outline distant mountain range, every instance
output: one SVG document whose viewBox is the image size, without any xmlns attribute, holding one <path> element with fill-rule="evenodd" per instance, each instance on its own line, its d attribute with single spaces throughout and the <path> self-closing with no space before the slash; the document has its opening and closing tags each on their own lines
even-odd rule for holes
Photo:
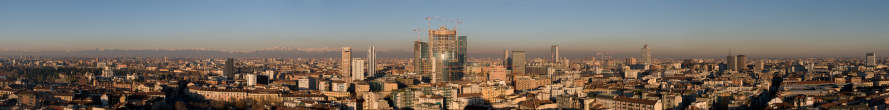
<svg viewBox="0 0 889 110">
<path fill-rule="evenodd" d="M 96 56 L 105 57 L 120 56 L 143 57 L 215 57 L 283 57 L 318 58 L 324 58 L 328 57 L 333 58 L 340 58 L 340 48 L 319 48 L 301 49 L 279 48 L 273 48 L 271 49 L 265 49 L 250 51 L 233 51 L 204 49 L 104 49 L 88 50 L 66 51 L 38 51 L 0 50 L 0 56 L 47 56 L 70 57 L 87 57 Z M 377 57 L 391 58 L 395 57 L 400 58 L 409 58 L 412 52 L 406 51 L 383 51 L 377 50 Z M 358 58 L 366 56 L 366 50 L 353 50 L 352 56 Z"/>
</svg>

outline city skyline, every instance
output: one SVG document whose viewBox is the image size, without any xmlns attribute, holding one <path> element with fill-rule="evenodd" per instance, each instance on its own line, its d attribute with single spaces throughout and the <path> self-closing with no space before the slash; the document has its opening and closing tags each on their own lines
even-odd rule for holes
<svg viewBox="0 0 889 110">
<path fill-rule="evenodd" d="M 575 0 L 539 1 L 458 0 L 440 1 L 354 1 L 268 0 L 246 1 L 223 0 L 201 1 L 177 0 L 166 1 L 96 0 L 62 1 L 0 1 L 0 110 L 86 109 L 131 110 L 480 110 L 790 110 L 889 109 L 889 30 L 888 1 L 770 1 L 762 0 L 740 1 L 696 1 L 688 0 L 666 1 L 591 1 Z"/>
<path fill-rule="evenodd" d="M 723 56 L 725 49 L 733 48 L 749 56 L 782 57 L 805 56 L 840 56 L 853 57 L 865 52 L 889 53 L 888 45 L 880 41 L 889 41 L 886 32 L 881 32 L 889 23 L 881 19 L 889 18 L 889 14 L 883 12 L 889 8 L 876 5 L 886 1 L 858 1 L 848 2 L 826 1 L 766 1 L 737 3 L 724 1 L 665 3 L 661 2 L 571 1 L 544 2 L 540 1 L 466 1 L 438 2 L 434 5 L 410 5 L 431 3 L 427 1 L 399 2 L 403 5 L 392 5 L 387 3 L 322 1 L 263 1 L 243 2 L 227 1 L 210 3 L 194 1 L 173 2 L 153 1 L 120 1 L 114 2 L 88 1 L 43 2 L 39 1 L 8 1 L 3 7 L 1 23 L 9 25 L 0 26 L 0 36 L 7 40 L 0 41 L 0 50 L 5 52 L 26 51 L 73 51 L 103 49 L 147 50 L 156 49 L 204 49 L 226 51 L 249 51 L 280 48 L 305 49 L 320 49 L 325 52 L 335 52 L 337 47 L 347 46 L 364 49 L 373 42 L 383 58 L 387 52 L 409 53 L 416 34 L 411 29 L 428 27 L 423 17 L 432 16 L 461 19 L 467 22 L 460 25 L 460 35 L 473 36 L 467 44 L 473 47 L 467 50 L 470 57 L 486 56 L 491 57 L 498 56 L 501 49 L 526 50 L 529 56 L 547 56 L 551 42 L 559 42 L 562 56 L 571 57 L 593 56 L 597 52 L 618 56 L 639 56 L 638 46 L 644 44 L 652 45 L 652 56 Z M 466 7 L 457 9 L 445 8 L 452 6 Z M 37 5 L 44 7 L 26 7 Z M 626 8 L 631 6 L 644 8 Z M 382 16 L 364 16 L 375 14 Z"/>
</svg>

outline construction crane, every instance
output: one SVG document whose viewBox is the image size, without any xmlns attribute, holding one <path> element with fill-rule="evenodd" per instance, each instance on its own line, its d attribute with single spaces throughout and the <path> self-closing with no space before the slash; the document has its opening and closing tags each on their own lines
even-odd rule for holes
<svg viewBox="0 0 889 110">
<path fill-rule="evenodd" d="M 440 22 L 444 22 L 446 24 L 452 23 L 455 24 L 455 27 L 452 28 L 456 30 L 459 25 L 463 23 L 462 19 L 456 18 L 444 18 L 436 16 L 428 16 L 424 18 L 427 22 L 427 29 L 431 29 L 432 23 L 434 21 Z"/>
<path fill-rule="evenodd" d="M 417 41 L 421 41 L 422 33 L 422 32 L 419 28 L 415 28 L 413 29 L 412 30 L 412 31 L 417 33 Z"/>
</svg>

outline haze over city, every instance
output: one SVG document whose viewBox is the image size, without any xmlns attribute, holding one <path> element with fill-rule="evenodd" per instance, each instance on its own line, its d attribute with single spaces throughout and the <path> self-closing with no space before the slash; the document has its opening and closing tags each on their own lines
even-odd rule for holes
<svg viewBox="0 0 889 110">
<path fill-rule="evenodd" d="M 1 0 L 0 5 L 0 110 L 411 110 L 884 110 L 889 109 L 889 25 L 889 0 L 840 1 L 836 0 L 749 0 L 745 1 L 641 0 L 451 0 L 357 1 L 335 0 Z"/>
<path fill-rule="evenodd" d="M 560 44 L 565 57 L 585 57 L 601 53 L 616 56 L 639 56 L 637 48 L 647 43 L 654 49 L 653 54 L 660 57 L 678 57 L 699 56 L 712 57 L 726 55 L 729 48 L 751 56 L 774 57 L 803 56 L 859 56 L 864 52 L 889 53 L 889 30 L 889 17 L 887 1 L 873 0 L 851 1 L 809 1 L 805 0 L 771 1 L 767 0 L 743 1 L 593 1 L 584 0 L 554 1 L 309 1 L 274 0 L 252 1 L 133 1 L 95 0 L 61 1 L 25 0 L 11 0 L 0 3 L 0 49 L 4 51 L 75 51 L 105 49 L 149 50 L 154 49 L 203 49 L 227 51 L 249 51 L 279 48 L 318 50 L 322 52 L 337 52 L 340 46 L 363 48 L 373 43 L 381 53 L 401 57 L 409 56 L 411 42 L 417 39 L 417 33 L 410 30 L 427 28 L 426 16 L 463 20 L 458 33 L 469 36 L 469 54 L 473 57 L 497 57 L 504 48 L 527 50 L 530 56 L 546 56 L 549 45 Z M 38 53 L 30 53 L 26 55 L 41 55 Z"/>
</svg>

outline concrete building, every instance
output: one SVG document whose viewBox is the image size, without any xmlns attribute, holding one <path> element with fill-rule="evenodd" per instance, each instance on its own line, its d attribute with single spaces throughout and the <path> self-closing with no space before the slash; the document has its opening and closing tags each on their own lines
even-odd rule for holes
<svg viewBox="0 0 889 110">
<path fill-rule="evenodd" d="M 233 78 L 234 77 L 235 69 L 234 65 L 235 63 L 234 59 L 230 58 L 226 58 L 228 59 L 225 59 L 224 67 L 223 69 L 223 73 L 226 77 L 231 78 Z"/>
<path fill-rule="evenodd" d="M 734 68 L 738 70 L 738 71 L 742 71 L 747 70 L 747 59 L 746 55 L 737 55 L 736 59 L 737 58 L 736 62 L 737 61 L 735 66 L 738 66 Z"/>
<path fill-rule="evenodd" d="M 505 49 L 504 52 L 503 62 L 502 62 L 503 64 L 501 65 L 504 65 L 507 69 L 511 69 L 511 64 L 510 51 L 509 49 Z"/>
<path fill-rule="evenodd" d="M 331 81 L 331 91 L 338 92 L 348 92 L 348 90 L 350 86 L 350 84 L 346 82 L 340 81 Z"/>
<path fill-rule="evenodd" d="M 649 66 L 652 65 L 653 61 L 652 63 L 652 58 L 651 54 L 650 49 L 647 44 L 645 44 L 642 49 L 642 57 L 641 55 L 643 62 L 643 63 L 645 66 Z"/>
<path fill-rule="evenodd" d="M 257 81 L 257 76 L 254 74 L 247 74 L 243 77 L 245 78 L 247 82 L 247 86 L 252 86 L 256 85 Z"/>
<path fill-rule="evenodd" d="M 627 58 L 625 62 L 627 65 L 633 65 L 637 64 L 637 59 L 632 57 L 628 58 Z"/>
<path fill-rule="evenodd" d="M 876 60 L 875 53 L 873 52 L 868 52 L 870 53 L 866 53 L 866 59 L 865 64 L 868 66 L 876 66 Z"/>
<path fill-rule="evenodd" d="M 725 64 L 727 65 L 726 69 L 732 71 L 736 71 L 738 66 L 736 66 L 737 64 L 737 57 L 733 55 L 728 55 L 730 56 L 727 56 L 725 60 L 726 60 Z"/>
<path fill-rule="evenodd" d="M 275 79 L 276 77 L 276 71 L 272 70 L 267 70 L 263 72 L 263 75 L 268 76 L 267 79 L 268 77 L 267 81 L 270 81 Z"/>
<path fill-rule="evenodd" d="M 429 30 L 429 34 L 431 53 L 432 63 L 433 67 L 432 76 L 432 82 L 447 82 L 453 80 L 459 80 L 461 75 L 462 75 L 463 65 L 460 64 L 459 60 L 463 58 L 458 58 L 458 43 L 457 30 L 449 29 L 443 26 L 436 30 Z"/>
<path fill-rule="evenodd" d="M 557 43 L 556 45 L 552 45 L 551 48 L 551 62 L 555 63 L 559 63 L 560 61 L 559 49 L 559 45 Z"/>
<path fill-rule="evenodd" d="M 341 60 L 339 66 L 340 64 L 340 74 L 343 78 L 344 79 L 351 79 L 351 74 L 352 70 L 351 69 L 352 64 L 351 48 L 349 47 L 343 47 L 341 53 Z"/>
<path fill-rule="evenodd" d="M 490 67 L 486 67 L 485 70 L 488 73 L 487 80 L 492 81 L 498 81 L 496 80 L 503 81 L 509 81 L 508 74 L 508 72 L 505 67 L 501 66 L 492 66 Z"/>
<path fill-rule="evenodd" d="M 525 51 L 512 51 L 511 54 L 512 55 L 510 58 L 511 60 L 512 74 L 521 75 L 521 74 L 525 74 L 526 60 L 526 56 Z"/>
<path fill-rule="evenodd" d="M 351 76 L 352 80 L 356 81 L 360 81 L 365 79 L 365 60 L 357 58 L 353 58 L 351 64 L 352 64 L 351 69 L 352 67 Z"/>
<path fill-rule="evenodd" d="M 617 96 L 612 97 L 600 96 L 596 96 L 591 103 L 586 103 L 585 106 L 596 106 L 603 107 L 597 109 L 603 109 L 626 110 L 663 110 L 662 102 L 659 100 L 654 100 L 640 99 L 632 98 Z"/>
</svg>

